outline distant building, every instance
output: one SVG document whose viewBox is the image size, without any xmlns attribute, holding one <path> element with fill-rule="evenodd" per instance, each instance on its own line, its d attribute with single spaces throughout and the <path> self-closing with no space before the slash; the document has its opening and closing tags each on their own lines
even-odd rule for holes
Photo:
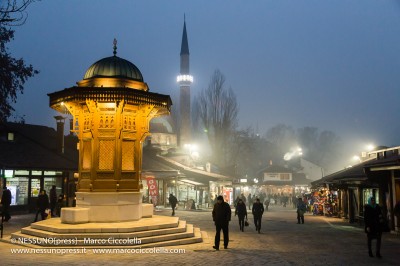
<svg viewBox="0 0 400 266">
<path fill-rule="evenodd" d="M 158 148 L 161 150 L 166 151 L 172 148 L 177 148 L 177 136 L 173 129 L 173 128 L 167 117 L 159 117 L 153 119 L 150 123 L 150 131 L 151 135 L 148 140 L 154 148 Z"/>
<path fill-rule="evenodd" d="M 58 125 L 58 131 L 52 128 L 44 126 L 27 124 L 13 123 L 8 122 L 0 124 L 0 165 L 1 187 L 7 186 L 11 190 L 12 196 L 12 210 L 29 210 L 31 211 L 36 209 L 36 200 L 40 191 L 44 189 L 48 194 L 52 186 L 56 186 L 57 195 L 64 194 L 72 200 L 68 203 L 71 204 L 75 193 L 74 174 L 77 170 L 78 163 L 77 138 L 71 135 L 64 136 L 63 126 Z"/>
<path fill-rule="evenodd" d="M 269 166 L 259 171 L 257 174 L 259 189 L 264 192 L 268 195 L 273 194 L 279 194 L 287 196 L 294 195 L 299 195 L 304 193 L 309 192 L 309 188 L 310 182 L 303 173 L 298 173 L 289 168 L 277 165 L 269 165 Z"/>
<path fill-rule="evenodd" d="M 313 181 L 316 180 L 317 180 L 324 176 L 324 170 L 322 167 L 315 164 L 303 158 L 300 158 L 300 163 L 301 169 L 297 172 L 300 173 L 304 173 L 306 178 Z"/>
</svg>

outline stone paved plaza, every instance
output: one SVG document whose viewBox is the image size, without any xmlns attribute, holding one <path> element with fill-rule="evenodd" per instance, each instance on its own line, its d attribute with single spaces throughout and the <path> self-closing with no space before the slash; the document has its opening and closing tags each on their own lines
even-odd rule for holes
<svg viewBox="0 0 400 266">
<path fill-rule="evenodd" d="M 233 214 L 230 226 L 230 242 L 228 250 L 213 251 L 214 228 L 211 216 L 211 210 L 187 211 L 177 210 L 177 216 L 207 233 L 208 237 L 203 243 L 184 246 L 166 247 L 167 248 L 180 248 L 186 251 L 182 254 L 151 253 L 141 254 L 94 254 L 93 249 L 86 249 L 86 253 L 82 254 L 12 254 L 12 249 L 27 249 L 24 247 L 11 244 L 7 240 L 12 232 L 17 231 L 30 224 L 33 219 L 33 215 L 15 215 L 5 226 L 3 239 L 0 243 L 1 265 L 126 265 L 130 264 L 135 265 L 400 265 L 400 235 L 385 233 L 382 240 L 382 259 L 368 257 L 366 243 L 366 237 L 362 227 L 345 223 L 341 219 L 316 216 L 306 213 L 305 224 L 297 224 L 295 209 L 273 206 L 263 217 L 261 234 L 256 233 L 251 214 L 249 217 L 250 226 L 245 228 L 245 232 L 240 232 L 237 219 Z M 171 211 L 167 209 L 156 210 L 156 215 L 170 215 Z"/>
</svg>

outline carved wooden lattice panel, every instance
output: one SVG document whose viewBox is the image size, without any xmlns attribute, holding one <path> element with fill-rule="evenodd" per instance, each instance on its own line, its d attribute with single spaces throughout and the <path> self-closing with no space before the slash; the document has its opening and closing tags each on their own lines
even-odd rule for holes
<svg viewBox="0 0 400 266">
<path fill-rule="evenodd" d="M 82 169 L 85 170 L 90 170 L 91 166 L 91 141 L 89 140 L 84 140 L 83 143 L 83 148 L 82 155 L 83 153 Z"/>
<path fill-rule="evenodd" d="M 83 113 L 83 130 L 89 130 L 91 127 L 91 114 L 88 108 L 84 108 Z"/>
<path fill-rule="evenodd" d="M 113 170 L 114 168 L 114 159 L 115 147 L 114 140 L 100 140 L 99 143 L 99 170 Z"/>
<path fill-rule="evenodd" d="M 79 118 L 77 115 L 75 118 L 74 116 L 74 120 L 73 124 L 74 122 L 73 126 L 73 130 L 77 132 L 79 131 Z"/>
<path fill-rule="evenodd" d="M 100 118 L 99 124 L 99 128 L 114 128 L 115 126 L 115 122 L 114 124 L 115 119 L 114 115 L 101 115 Z"/>
<path fill-rule="evenodd" d="M 134 141 L 123 141 L 122 144 L 122 170 L 129 170 L 133 171 L 134 169 Z"/>
<path fill-rule="evenodd" d="M 135 119 L 134 117 L 125 115 L 124 118 L 124 124 L 123 128 L 126 130 L 136 130 L 136 126 Z"/>
</svg>

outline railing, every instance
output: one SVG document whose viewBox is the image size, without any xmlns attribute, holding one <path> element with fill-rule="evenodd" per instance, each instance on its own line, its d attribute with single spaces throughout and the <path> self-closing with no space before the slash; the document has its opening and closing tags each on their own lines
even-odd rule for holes
<svg viewBox="0 0 400 266">
<path fill-rule="evenodd" d="M 135 104 L 149 104 L 161 107 L 164 107 L 169 110 L 172 104 L 171 100 L 169 96 L 156 93 L 142 91 L 129 88 L 115 88 L 93 87 L 72 87 L 60 91 L 48 94 L 50 98 L 50 106 L 54 106 L 63 102 L 80 101 L 92 100 L 108 102 L 122 101 L 123 100 L 128 103 Z"/>
</svg>

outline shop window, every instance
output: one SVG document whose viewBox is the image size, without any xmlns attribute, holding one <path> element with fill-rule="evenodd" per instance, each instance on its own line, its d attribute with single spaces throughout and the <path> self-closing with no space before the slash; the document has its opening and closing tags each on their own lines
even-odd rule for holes
<svg viewBox="0 0 400 266">
<path fill-rule="evenodd" d="M 56 193 L 58 197 L 61 193 L 62 195 L 62 184 L 63 178 L 61 177 L 45 177 L 44 180 L 44 190 L 46 190 L 46 195 L 47 193 L 50 197 L 50 190 L 54 184 L 56 187 Z"/>
<path fill-rule="evenodd" d="M 280 180 L 285 181 L 287 181 L 292 180 L 291 175 L 290 173 L 281 173 L 280 176 Z"/>
<path fill-rule="evenodd" d="M 40 179 L 36 178 L 32 178 L 34 179 L 31 179 L 31 189 L 30 193 L 31 197 L 38 197 L 40 190 Z"/>
<path fill-rule="evenodd" d="M 12 196 L 11 205 L 27 205 L 28 203 L 28 183 L 29 179 L 26 177 L 19 177 L 15 178 L 8 178 L 6 182 L 7 187 L 10 191 Z"/>
<path fill-rule="evenodd" d="M 7 178 L 12 178 L 14 175 L 14 171 L 12 170 L 7 170 L 7 168 L 4 172 L 4 177 Z"/>
<path fill-rule="evenodd" d="M 7 135 L 7 140 L 10 141 L 14 141 L 14 133 L 13 132 L 9 132 Z"/>
</svg>

